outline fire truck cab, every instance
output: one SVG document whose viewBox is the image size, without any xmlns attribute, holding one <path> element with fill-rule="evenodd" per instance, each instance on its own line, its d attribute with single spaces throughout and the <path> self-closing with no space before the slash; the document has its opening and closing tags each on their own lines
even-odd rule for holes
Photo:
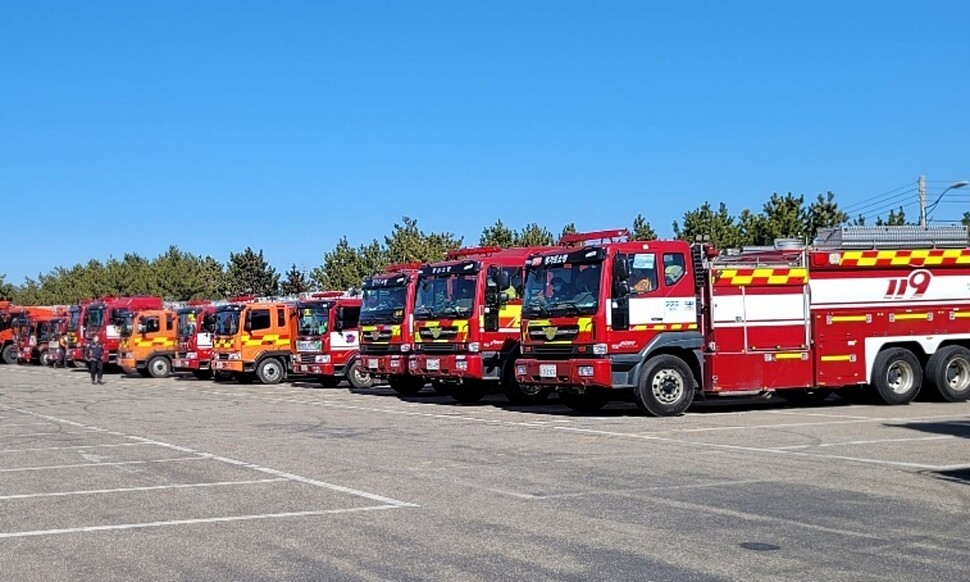
<svg viewBox="0 0 970 582">
<path fill-rule="evenodd" d="M 139 374 L 145 377 L 166 378 L 172 373 L 172 361 L 176 351 L 175 347 L 177 314 L 172 310 L 143 310 L 128 313 L 120 319 L 119 364 L 126 374 Z"/>
<path fill-rule="evenodd" d="M 526 257 L 545 249 L 536 247 L 516 248 L 485 247 L 450 251 L 445 261 L 429 265 L 421 269 L 417 284 L 412 335 L 415 354 L 409 363 L 411 374 L 439 383 L 450 396 L 461 403 L 478 401 L 493 388 L 500 388 L 512 402 L 524 404 L 544 401 L 549 393 L 548 387 L 533 383 L 521 385 L 515 380 L 512 365 L 519 355 L 519 322 L 522 306 L 522 282 L 523 264 Z"/>
<path fill-rule="evenodd" d="M 19 363 L 36 363 L 49 365 L 47 354 L 50 348 L 57 352 L 57 340 L 63 324 L 65 320 L 63 308 L 31 307 L 14 316 L 12 322 L 18 350 L 17 358 Z"/>
<path fill-rule="evenodd" d="M 90 342 L 95 335 L 99 336 L 101 343 L 108 352 L 109 356 L 108 363 L 117 363 L 118 357 L 118 350 L 121 338 L 120 327 L 132 314 L 140 310 L 158 310 L 163 308 L 163 303 L 161 297 L 147 296 L 136 296 L 134 297 L 107 297 L 92 302 L 84 307 L 83 329 L 85 341 Z M 80 347 L 80 354 L 75 354 L 75 359 L 83 360 L 84 345 Z"/>
<path fill-rule="evenodd" d="M 383 273 L 364 280 L 360 322 L 361 326 L 360 346 L 361 358 L 366 370 L 374 379 L 387 381 L 391 388 L 400 394 L 415 394 L 423 388 L 426 382 L 424 376 L 411 376 L 409 364 L 411 359 L 413 311 L 420 263 L 402 265 L 388 265 Z"/>
<path fill-rule="evenodd" d="M 305 374 L 315 377 L 319 383 L 327 387 L 336 387 L 345 377 L 354 388 L 369 388 L 373 381 L 363 367 L 359 357 L 361 298 L 349 297 L 340 292 L 306 293 L 296 305 L 296 340 L 292 371 L 296 374 Z"/>
<path fill-rule="evenodd" d="M 251 383 L 257 379 L 264 384 L 277 384 L 284 380 L 293 355 L 293 344 L 296 333 L 295 302 L 269 300 L 256 302 L 253 298 L 240 298 L 239 302 L 218 306 L 216 310 L 212 367 L 214 372 L 227 374 L 241 383 Z"/>
<path fill-rule="evenodd" d="M 625 242 L 621 230 L 573 237 L 575 244 L 609 237 L 609 242 L 581 247 L 565 253 L 544 253 L 528 258 L 522 327 L 523 355 L 515 367 L 519 382 L 557 387 L 566 405 L 578 410 L 598 409 L 611 399 L 628 393 L 645 413 L 661 416 L 681 414 L 689 407 L 696 393 L 746 395 L 771 392 L 796 401 L 826 398 L 833 389 L 865 386 L 888 405 L 910 403 L 925 382 L 948 400 L 966 400 L 970 393 L 970 253 L 966 228 L 934 227 L 846 227 L 822 231 L 812 247 L 780 241 L 773 247 L 718 253 L 708 245 L 673 241 Z M 568 291 L 552 289 L 557 278 L 570 286 Z"/>
<path fill-rule="evenodd" d="M 211 364 L 213 349 L 213 335 L 215 331 L 215 322 L 216 306 L 206 301 L 197 301 L 176 310 L 177 320 L 177 352 L 172 362 L 174 371 L 189 371 L 197 378 L 206 379 L 212 376 Z"/>
</svg>

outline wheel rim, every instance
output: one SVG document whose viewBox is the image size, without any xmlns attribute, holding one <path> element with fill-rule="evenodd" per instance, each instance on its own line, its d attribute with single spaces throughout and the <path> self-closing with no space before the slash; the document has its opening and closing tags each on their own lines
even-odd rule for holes
<svg viewBox="0 0 970 582">
<path fill-rule="evenodd" d="M 889 367 L 887 373 L 887 384 L 891 391 L 897 394 L 905 394 L 914 386 L 915 374 L 913 367 L 906 361 L 899 360 L 892 363 Z"/>
<path fill-rule="evenodd" d="M 157 375 L 164 375 L 167 371 L 167 366 L 166 362 L 162 360 L 159 360 L 153 363 L 153 372 Z"/>
<path fill-rule="evenodd" d="M 279 365 L 275 363 L 271 362 L 265 365 L 263 372 L 266 379 L 269 380 L 274 381 L 279 378 L 281 373 Z"/>
<path fill-rule="evenodd" d="M 359 384 L 366 384 L 370 379 L 370 375 L 367 373 L 361 370 L 360 366 L 354 366 L 353 374 L 355 381 Z"/>
<path fill-rule="evenodd" d="M 652 392 L 657 401 L 663 404 L 667 405 L 675 403 L 683 396 L 685 383 L 681 374 L 675 370 L 671 369 L 664 369 L 657 372 L 654 376 L 652 382 Z"/>
<path fill-rule="evenodd" d="M 948 362 L 945 372 L 947 384 L 952 391 L 957 392 L 963 392 L 970 388 L 970 363 L 965 358 L 957 357 Z"/>
</svg>

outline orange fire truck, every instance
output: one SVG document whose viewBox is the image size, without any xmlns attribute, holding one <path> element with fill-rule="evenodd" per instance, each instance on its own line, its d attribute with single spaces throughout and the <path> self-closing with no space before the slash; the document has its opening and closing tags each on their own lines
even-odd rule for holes
<svg viewBox="0 0 970 582">
<path fill-rule="evenodd" d="M 196 377 L 200 379 L 210 378 L 212 374 L 211 365 L 213 346 L 213 334 L 215 330 L 215 321 L 216 305 L 207 301 L 195 301 L 177 310 L 177 352 L 173 364 L 174 371 L 189 371 Z"/>
<path fill-rule="evenodd" d="M 811 247 L 780 240 L 775 247 L 719 253 L 708 245 L 674 241 L 626 242 L 625 231 L 608 231 L 568 237 L 576 247 L 568 251 L 537 254 L 528 259 L 522 324 L 523 356 L 516 364 L 515 377 L 522 383 L 557 388 L 568 407 L 589 411 L 627 393 L 648 414 L 663 416 L 684 413 L 696 395 L 746 395 L 770 392 L 797 401 L 822 400 L 835 389 L 864 386 L 887 404 L 910 403 L 925 383 L 951 402 L 970 397 L 970 252 L 965 227 L 847 227 L 822 231 Z"/>
<path fill-rule="evenodd" d="M 420 263 L 399 265 L 387 265 L 384 273 L 373 276 L 364 281 L 360 321 L 361 327 L 360 347 L 361 357 L 367 372 L 376 380 L 386 380 L 393 389 L 400 394 L 414 394 L 420 391 L 426 383 L 423 377 L 410 375 L 409 364 L 411 358 L 413 313 Z"/>
<path fill-rule="evenodd" d="M 163 309 L 148 309 L 146 310 L 130 311 L 121 317 L 119 325 L 120 338 L 119 349 L 119 364 L 126 374 L 139 374 L 145 377 L 167 378 L 172 373 L 172 360 L 175 355 L 176 329 L 177 315 L 174 311 Z"/>
<path fill-rule="evenodd" d="M 512 364 L 519 355 L 519 321 L 521 313 L 521 286 L 524 260 L 528 255 L 555 247 L 507 248 L 483 247 L 456 250 L 448 253 L 445 261 L 422 267 L 419 277 L 413 316 L 414 324 L 412 332 L 414 355 L 409 363 L 411 374 L 439 383 L 452 398 L 461 402 L 473 402 L 479 400 L 493 388 L 500 388 L 512 402 L 531 403 L 544 400 L 549 392 L 547 387 L 533 383 L 521 386 L 515 381 Z"/>
<path fill-rule="evenodd" d="M 293 351 L 293 342 L 296 335 L 295 302 L 263 300 L 248 297 L 216 308 L 212 368 L 217 373 L 224 373 L 241 383 L 251 383 L 257 379 L 264 384 L 275 384 L 285 380 Z"/>
<path fill-rule="evenodd" d="M 346 296 L 340 292 L 305 293 L 296 304 L 296 335 L 295 352 L 291 368 L 294 373 L 314 376 L 323 386 L 336 387 L 345 378 L 355 388 L 369 388 L 373 382 L 359 359 L 359 344 L 360 334 L 359 323 L 362 302 L 360 298 Z"/>
</svg>

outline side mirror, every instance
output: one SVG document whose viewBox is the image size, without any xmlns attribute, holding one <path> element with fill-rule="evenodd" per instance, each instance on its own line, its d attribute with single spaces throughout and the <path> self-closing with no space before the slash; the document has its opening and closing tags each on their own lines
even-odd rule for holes
<svg viewBox="0 0 970 582">
<path fill-rule="evenodd" d="M 614 295 L 617 297 L 625 297 L 629 295 L 631 291 L 629 284 L 626 280 L 617 282 L 614 286 Z"/>
<path fill-rule="evenodd" d="M 495 278 L 498 289 L 503 290 L 508 289 L 510 285 L 510 276 L 508 272 L 504 270 L 497 271 Z"/>
<path fill-rule="evenodd" d="M 244 324 L 244 331 L 249 332 L 253 331 L 252 330 L 252 323 L 248 313 L 245 321 Z"/>
<path fill-rule="evenodd" d="M 143 334 L 147 333 L 147 328 L 145 324 L 139 324 L 138 329 L 138 333 Z"/>
<path fill-rule="evenodd" d="M 503 291 L 499 293 L 499 302 L 504 305 L 504 304 L 508 303 L 509 299 L 509 297 L 508 293 Z"/>
<path fill-rule="evenodd" d="M 613 272 L 614 280 L 619 281 L 626 281 L 630 275 L 628 263 L 624 257 L 617 257 L 613 266 Z"/>
<path fill-rule="evenodd" d="M 334 331 L 338 332 L 343 330 L 344 326 L 344 311 L 343 307 L 337 307 L 335 312 Z"/>
</svg>

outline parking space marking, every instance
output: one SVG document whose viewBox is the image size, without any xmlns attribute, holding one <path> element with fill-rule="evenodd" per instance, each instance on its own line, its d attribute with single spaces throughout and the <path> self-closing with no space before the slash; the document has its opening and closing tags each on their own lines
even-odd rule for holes
<svg viewBox="0 0 970 582">
<path fill-rule="evenodd" d="M 17 494 L 0 496 L 0 501 L 49 497 L 60 497 L 105 494 L 180 489 L 202 488 L 209 487 L 232 486 L 281 482 L 288 481 L 284 478 L 268 478 L 266 479 L 215 482 L 211 482 L 134 487 L 92 490 L 86 490 L 29 494 Z"/>
<path fill-rule="evenodd" d="M 19 434 L 0 434 L 0 438 L 19 438 L 43 436 L 60 435 L 68 435 L 87 434 L 84 432 L 58 431 L 52 432 L 31 433 Z"/>
<path fill-rule="evenodd" d="M 306 484 L 379 502 L 386 505 L 397 507 L 419 507 L 415 504 L 398 500 L 372 493 L 301 476 L 270 468 L 169 443 L 153 439 L 128 434 L 78 422 L 72 421 L 4 405 L 0 405 L 4 410 L 10 410 L 56 422 L 84 429 L 96 433 L 109 434 L 144 444 L 155 445 L 191 455 L 187 457 L 179 457 L 170 460 L 213 460 L 232 465 Z M 91 463 L 79 465 L 84 467 L 159 462 L 157 461 L 132 461 L 112 463 Z M 0 472 L 30 470 L 29 469 L 18 469 L 0 470 Z"/>
<path fill-rule="evenodd" d="M 400 509 L 407 505 L 385 504 L 381 505 L 353 508 L 280 513 L 247 515 L 191 519 L 124 524 L 93 526 L 70 528 L 0 533 L 0 539 L 4 539 L 82 533 L 163 527 L 171 526 L 234 522 L 273 519 L 305 517 L 355 513 L 379 510 Z"/>
<path fill-rule="evenodd" d="M 31 467 L 9 468 L 0 469 L 0 473 L 7 473 L 37 471 L 78 468 L 95 468 L 126 465 L 151 464 L 156 464 L 172 462 L 193 461 L 205 460 L 205 457 L 195 456 L 190 456 L 186 457 L 180 457 L 149 460 L 123 461 L 113 462 L 54 465 Z"/>
<path fill-rule="evenodd" d="M 60 450 L 80 450 L 92 448 L 122 447 L 135 446 L 143 446 L 148 443 L 127 442 L 129 443 L 96 444 L 92 445 L 50 446 L 52 447 L 41 447 L 14 449 L 0 449 L 0 454 L 5 453 L 36 452 Z"/>
<path fill-rule="evenodd" d="M 33 423 L 28 423 L 10 424 L 0 423 L 0 428 L 20 427 L 50 425 L 52 422 L 35 422 Z M 9 436 L 15 436 L 14 434 Z"/>
<path fill-rule="evenodd" d="M 846 446 L 876 444 L 904 442 L 948 440 L 958 438 L 953 435 L 939 435 L 941 436 L 917 437 L 908 437 L 884 439 L 862 440 L 815 444 L 775 447 L 775 450 L 792 450 L 810 448 L 816 448 Z"/>
</svg>

